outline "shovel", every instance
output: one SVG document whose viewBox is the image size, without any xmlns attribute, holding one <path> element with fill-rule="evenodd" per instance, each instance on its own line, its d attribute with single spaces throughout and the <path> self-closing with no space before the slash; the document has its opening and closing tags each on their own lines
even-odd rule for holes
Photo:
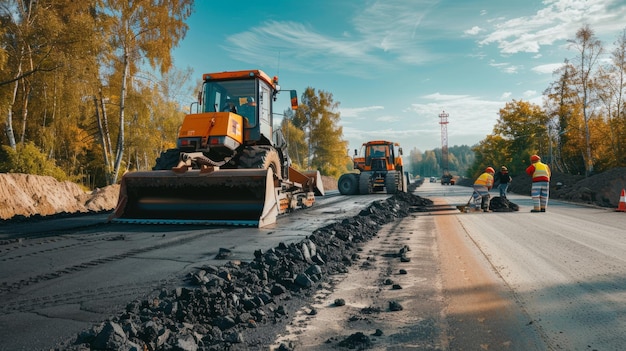
<svg viewBox="0 0 626 351">
<path fill-rule="evenodd" d="M 474 191 L 468 200 L 468 201 L 466 205 L 457 205 L 456 208 L 461 212 L 469 212 L 470 208 L 470 204 L 474 196 Z"/>
</svg>

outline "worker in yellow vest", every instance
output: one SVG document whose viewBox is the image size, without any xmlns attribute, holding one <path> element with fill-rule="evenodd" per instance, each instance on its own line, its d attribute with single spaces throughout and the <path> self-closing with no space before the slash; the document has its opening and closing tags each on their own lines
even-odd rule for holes
<svg viewBox="0 0 626 351">
<path fill-rule="evenodd" d="M 526 169 L 526 173 L 532 177 L 531 195 L 533 202 L 533 208 L 530 212 L 545 212 L 547 207 L 549 195 L 549 184 L 551 173 L 549 166 L 541 162 L 541 158 L 537 155 L 533 155 L 530 157 L 531 165 Z"/>
<path fill-rule="evenodd" d="M 473 195 L 476 202 L 479 196 L 481 199 L 481 209 L 485 212 L 489 212 L 489 206 L 490 198 L 489 191 L 493 188 L 494 179 L 493 174 L 494 176 L 495 170 L 491 167 L 487 167 L 484 172 L 477 178 L 473 185 L 474 191 Z"/>
</svg>

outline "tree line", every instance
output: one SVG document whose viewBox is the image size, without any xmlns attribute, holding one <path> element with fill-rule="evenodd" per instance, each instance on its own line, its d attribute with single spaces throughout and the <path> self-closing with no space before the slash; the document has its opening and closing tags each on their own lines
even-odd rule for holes
<svg viewBox="0 0 626 351">
<path fill-rule="evenodd" d="M 408 170 L 413 176 L 430 177 L 441 177 L 444 171 L 443 167 L 442 152 L 442 148 L 437 148 L 433 150 L 427 150 L 423 152 L 416 148 L 409 151 L 408 160 Z M 448 147 L 448 170 L 451 174 L 456 175 L 465 176 L 470 168 L 475 163 L 475 156 L 474 152 L 470 146 L 464 145 L 456 146 Z"/>
<path fill-rule="evenodd" d="M 4 128 L 0 142 L 0 171 L 44 174 L 84 182 L 86 177 L 91 186 L 112 184 L 125 169 L 147 169 L 161 151 L 173 146 L 176 133 L 184 115 L 175 98 L 189 78 L 189 72 L 172 69 L 171 49 L 183 39 L 188 28 L 185 22 L 192 10 L 193 0 L 162 1 L 156 6 L 152 0 L 41 0 L 35 1 L 5 0 L 0 3 L 0 119 Z"/>
</svg>

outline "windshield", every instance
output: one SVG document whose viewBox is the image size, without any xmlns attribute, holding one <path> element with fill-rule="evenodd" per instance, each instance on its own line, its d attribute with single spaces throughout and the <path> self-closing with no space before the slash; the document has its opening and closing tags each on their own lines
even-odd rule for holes
<svg viewBox="0 0 626 351">
<path fill-rule="evenodd" d="M 256 80 L 239 80 L 237 81 L 210 81 L 205 83 L 204 88 L 204 97 L 202 110 L 205 112 L 231 112 L 236 113 L 244 117 L 248 122 L 249 127 L 255 126 L 257 122 L 256 116 L 255 85 Z"/>
<path fill-rule="evenodd" d="M 386 146 L 384 145 L 374 145 L 371 147 L 370 156 L 373 158 L 385 158 L 386 156 Z"/>
</svg>

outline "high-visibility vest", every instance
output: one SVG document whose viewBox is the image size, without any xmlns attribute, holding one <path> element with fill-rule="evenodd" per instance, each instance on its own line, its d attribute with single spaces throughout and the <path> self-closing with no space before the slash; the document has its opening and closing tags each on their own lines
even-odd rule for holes
<svg viewBox="0 0 626 351">
<path fill-rule="evenodd" d="M 481 174 L 476 180 L 474 184 L 475 185 L 490 187 L 493 185 L 493 177 L 491 174 L 484 172 L 486 173 Z"/>
<path fill-rule="evenodd" d="M 544 181 L 549 181 L 550 177 L 550 172 L 549 167 L 545 164 L 541 162 L 536 162 L 534 165 L 535 170 L 534 171 L 532 177 L 533 182 Z"/>
</svg>

